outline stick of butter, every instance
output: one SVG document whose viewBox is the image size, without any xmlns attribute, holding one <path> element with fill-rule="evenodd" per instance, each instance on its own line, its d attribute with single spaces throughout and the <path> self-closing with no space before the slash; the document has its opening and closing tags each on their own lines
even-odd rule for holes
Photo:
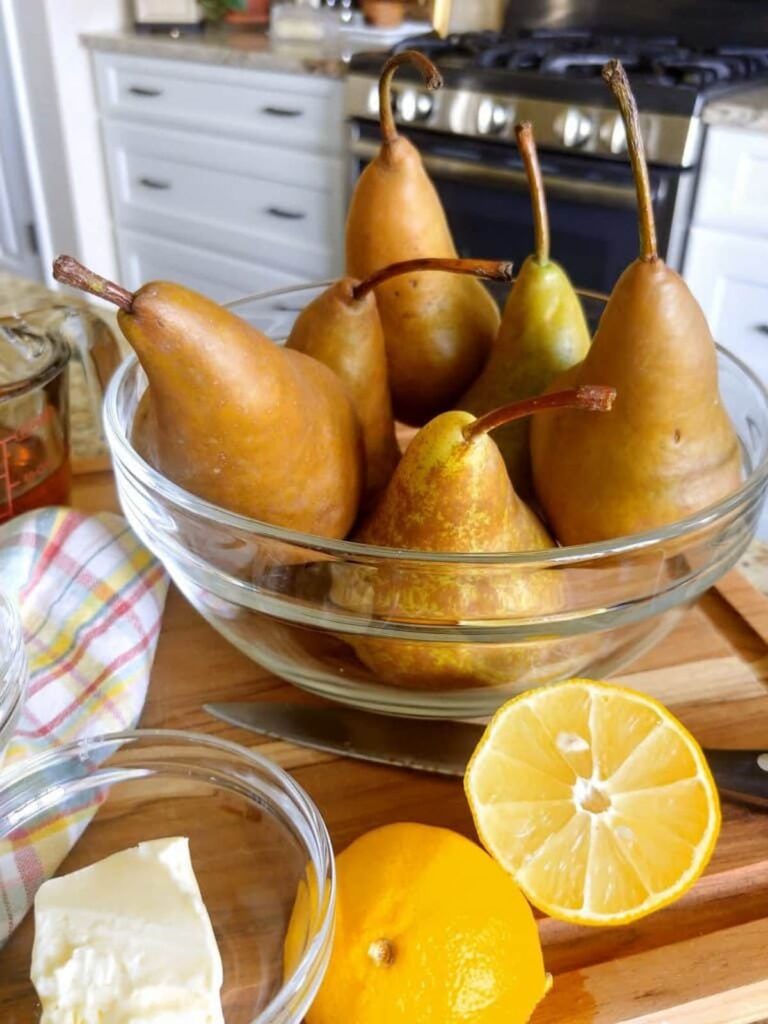
<svg viewBox="0 0 768 1024">
<path fill-rule="evenodd" d="M 42 1005 L 42 1024 L 224 1024 L 220 994 L 223 978 L 222 963 L 212 927 L 193 871 L 187 838 L 169 838 L 144 843 L 68 875 L 49 880 L 40 887 L 35 900 L 35 932 L 31 976 Z"/>
</svg>

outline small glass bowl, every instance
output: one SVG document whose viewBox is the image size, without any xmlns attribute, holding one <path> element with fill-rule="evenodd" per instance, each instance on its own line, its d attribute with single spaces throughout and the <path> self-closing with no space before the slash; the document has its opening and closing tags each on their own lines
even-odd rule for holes
<svg viewBox="0 0 768 1024">
<path fill-rule="evenodd" d="M 0 592 L 0 766 L 2 762 L 4 753 L 13 734 L 21 712 L 28 683 L 29 673 L 22 626 L 17 605 L 10 597 Z"/>
<path fill-rule="evenodd" d="M 147 382 L 135 358 L 127 360 L 113 378 L 105 404 L 105 422 L 122 507 L 134 530 L 166 566 L 177 585 L 201 614 L 239 649 L 274 673 L 316 694 L 383 713 L 440 718 L 485 717 L 513 694 L 538 685 L 578 675 L 602 678 L 616 673 L 669 632 L 687 607 L 734 565 L 753 538 L 768 484 L 768 392 L 750 370 L 724 349 L 718 349 L 721 394 L 743 448 L 744 484 L 717 504 L 670 526 L 612 541 L 533 552 L 447 554 L 385 548 L 300 534 L 232 513 L 186 492 L 142 460 L 130 440 L 134 416 Z M 322 284 L 277 291 L 231 304 L 232 309 L 273 338 L 285 338 L 299 312 L 320 293 Z M 514 600 L 516 585 L 545 580 L 534 615 Z M 434 594 L 429 616 L 407 610 L 407 594 L 421 588 Z M 604 306 L 604 297 L 581 292 L 588 319 L 595 325 Z M 510 600 L 495 604 L 487 599 L 489 590 L 506 592 Z M 397 595 L 386 607 L 376 596 L 384 592 Z"/>
<path fill-rule="evenodd" d="M 223 740 L 182 732 L 146 729 L 83 740 L 7 769 L 0 777 L 0 879 L 6 893 L 2 910 L 15 903 L 18 866 L 44 860 L 54 874 L 66 874 L 145 841 L 172 836 L 189 836 L 192 863 L 216 936 L 224 967 L 222 999 L 226 1024 L 300 1024 L 328 967 L 335 906 L 335 876 L 331 843 L 321 816 L 305 792 L 283 771 L 257 754 Z M 3 1024 L 28 1024 L 39 1019 L 40 1006 L 29 978 L 34 924 L 31 910 L 0 951 Z M 289 969 L 284 962 L 284 948 L 292 915 Z M 66 814 L 69 833 L 61 824 Z"/>
</svg>

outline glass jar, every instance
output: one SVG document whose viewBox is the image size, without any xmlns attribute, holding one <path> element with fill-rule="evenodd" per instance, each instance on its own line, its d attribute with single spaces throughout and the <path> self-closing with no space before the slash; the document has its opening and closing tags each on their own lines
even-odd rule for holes
<svg viewBox="0 0 768 1024">
<path fill-rule="evenodd" d="M 81 379 L 78 391 L 85 395 L 86 410 L 100 437 L 101 407 L 104 388 L 119 360 L 119 349 L 112 333 L 100 318 L 85 308 L 62 306 L 48 306 L 29 312 L 0 318 L 0 523 L 17 514 L 48 505 L 66 504 L 69 498 L 71 474 L 70 451 L 70 358 L 76 356 L 75 368 Z"/>
</svg>

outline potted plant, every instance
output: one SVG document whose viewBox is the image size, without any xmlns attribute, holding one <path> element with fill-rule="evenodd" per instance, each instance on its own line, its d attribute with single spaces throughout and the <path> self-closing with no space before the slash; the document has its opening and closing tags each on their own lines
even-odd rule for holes
<svg viewBox="0 0 768 1024">
<path fill-rule="evenodd" d="M 200 0 L 207 20 L 213 22 L 218 22 L 225 20 L 230 23 L 248 25 L 262 25 L 269 22 L 269 14 L 270 0 Z"/>
</svg>

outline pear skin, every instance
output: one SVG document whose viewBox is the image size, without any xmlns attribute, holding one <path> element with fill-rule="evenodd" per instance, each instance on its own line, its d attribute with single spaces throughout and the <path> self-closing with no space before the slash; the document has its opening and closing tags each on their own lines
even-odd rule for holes
<svg viewBox="0 0 768 1024">
<path fill-rule="evenodd" d="M 213 302 L 179 285 L 151 282 L 136 294 L 131 312 L 119 311 L 118 324 L 137 354 L 148 377 L 158 428 L 158 468 L 183 488 L 232 511 L 290 529 L 331 537 L 344 537 L 356 518 L 362 486 L 361 446 L 356 416 L 342 383 L 328 368 L 300 353 L 283 350 L 251 326 Z"/>
<path fill-rule="evenodd" d="M 424 426 L 409 445 L 376 508 L 354 539 L 379 546 L 438 552 L 492 552 L 551 549 L 554 543 L 535 514 L 515 495 L 496 444 L 487 436 L 476 439 L 470 453 L 461 428 L 475 420 L 468 412 L 446 412 Z M 341 606 L 378 616 L 454 625 L 463 619 L 493 619 L 558 610 L 563 600 L 557 575 L 547 571 L 526 572 L 406 562 L 377 569 L 373 580 L 363 568 L 337 567 L 332 597 Z M 499 649 L 496 645 L 464 644 L 432 645 L 385 639 L 353 638 L 352 643 L 360 659 L 379 677 L 400 686 L 424 689 L 447 689 L 491 685 L 499 680 Z M 505 647 L 502 652 L 506 680 L 527 670 L 538 651 Z"/>
<path fill-rule="evenodd" d="M 259 331 L 206 297 L 172 282 L 151 282 L 133 294 L 93 274 L 68 257 L 60 257 L 54 266 L 57 279 L 111 299 L 119 305 L 118 324 L 138 356 L 149 382 L 151 416 L 145 406 L 142 430 L 152 423 L 156 424 L 156 468 L 182 488 L 225 509 L 278 526 L 327 537 L 340 538 L 347 534 L 357 516 L 363 481 L 363 447 L 357 417 L 343 384 L 329 368 L 304 354 L 279 347 Z"/>
<path fill-rule="evenodd" d="M 374 292 L 378 285 L 389 279 L 438 270 L 446 274 L 467 275 L 508 283 L 513 277 L 512 263 L 500 261 L 425 258 L 393 264 L 378 271 L 362 282 L 348 277 L 334 283 L 305 308 L 297 318 L 286 344 L 287 348 L 304 352 L 331 368 L 346 386 L 362 426 L 366 457 L 366 497 L 374 496 L 386 485 L 400 456 L 391 406 L 387 359 L 383 331 Z"/>
<path fill-rule="evenodd" d="M 613 410 L 606 417 L 587 417 L 577 411 L 562 409 L 547 417 L 537 417 L 531 430 L 531 452 L 536 494 L 560 542 L 574 544 L 608 540 L 668 525 L 710 506 L 734 491 L 743 480 L 739 442 L 720 398 L 715 344 L 702 311 L 682 278 L 658 257 L 650 187 L 634 101 L 623 67 L 614 60 L 603 71 L 619 103 L 625 123 L 637 189 L 640 218 L 640 257 L 623 272 L 611 295 L 586 359 L 551 385 L 558 388 L 585 382 L 614 385 L 619 393 Z"/>
<path fill-rule="evenodd" d="M 460 553 L 549 551 L 555 544 L 536 515 L 514 492 L 499 451 L 488 432 L 515 416 L 546 408 L 548 403 L 577 401 L 585 408 L 602 409 L 611 405 L 612 389 L 597 389 L 592 395 L 567 393 L 499 409 L 480 419 L 460 410 L 441 414 L 420 430 L 406 450 L 388 486 L 354 538 L 370 545 L 427 552 Z M 461 623 L 555 615 L 564 605 L 564 589 L 557 572 L 536 566 L 511 568 L 503 564 L 488 565 L 394 561 L 377 567 L 334 565 L 333 599 L 344 608 L 386 620 L 456 626 Z M 562 643 L 535 636 L 515 644 L 423 643 L 383 638 L 349 637 L 362 663 L 386 683 L 427 690 L 489 686 L 531 679 L 554 659 L 568 657 Z"/>
<path fill-rule="evenodd" d="M 590 334 L 580 301 L 563 269 L 550 258 L 550 236 L 545 194 L 532 126 L 525 122 L 516 126 L 516 136 L 528 177 L 533 211 L 535 246 L 534 253 L 526 259 L 507 299 L 498 335 L 484 370 L 460 402 L 460 407 L 478 415 L 511 402 L 543 393 L 558 375 L 583 360 L 589 350 Z M 494 435 L 517 493 L 527 499 L 533 495 L 530 461 L 530 421 L 523 418 L 499 428 Z"/>
<path fill-rule="evenodd" d="M 621 537 L 673 523 L 716 502 L 736 489 L 742 480 L 741 457 L 737 438 L 719 396 L 716 351 L 705 317 L 683 279 L 661 261 L 636 261 L 622 274 L 605 309 L 585 362 L 558 378 L 552 388 L 568 387 L 588 379 L 591 383 L 615 385 L 618 395 L 612 412 L 604 417 L 589 417 L 572 410 L 558 411 L 532 422 L 531 449 L 536 492 L 555 534 L 563 544 L 579 544 Z"/>
<path fill-rule="evenodd" d="M 525 260 L 507 299 L 497 340 L 482 373 L 459 403 L 461 408 L 478 415 L 504 404 L 543 393 L 558 375 L 583 360 L 589 350 L 590 336 L 580 301 L 562 268 L 552 260 L 542 265 L 533 255 Z M 499 428 L 494 434 L 516 491 L 527 499 L 533 492 L 530 462 L 530 420 L 519 420 Z"/>
<path fill-rule="evenodd" d="M 496 303 L 477 279 L 454 279 L 438 273 L 413 275 L 381 284 L 376 291 L 387 349 L 393 406 L 397 418 L 412 425 L 421 425 L 438 413 L 450 408 L 479 373 L 497 333 L 500 317 Z M 421 55 L 409 50 L 390 59 L 382 72 L 380 104 L 383 140 L 379 154 L 365 169 L 355 186 L 346 223 L 346 272 L 360 281 L 390 263 L 423 257 L 455 258 L 457 253 L 443 207 L 416 148 L 408 140 L 397 135 L 391 113 L 389 84 L 393 71 L 401 64 L 414 60 L 425 72 L 430 86 L 442 84 L 435 68 Z"/>
<path fill-rule="evenodd" d="M 383 331 L 374 295 L 371 291 L 357 301 L 353 293 L 355 280 L 343 277 L 315 299 L 298 315 L 285 346 L 308 355 L 330 368 L 345 384 L 361 424 L 365 450 L 366 473 L 365 490 L 368 495 L 378 493 L 388 482 L 400 457 L 400 452 L 397 444 L 389 390 L 387 362 Z"/>
<path fill-rule="evenodd" d="M 142 395 L 135 412 L 131 434 L 131 442 L 135 450 L 149 465 L 156 466 L 159 460 L 157 445 L 158 431 L 154 408 L 151 398 L 151 393 L 148 388 Z"/>
</svg>

